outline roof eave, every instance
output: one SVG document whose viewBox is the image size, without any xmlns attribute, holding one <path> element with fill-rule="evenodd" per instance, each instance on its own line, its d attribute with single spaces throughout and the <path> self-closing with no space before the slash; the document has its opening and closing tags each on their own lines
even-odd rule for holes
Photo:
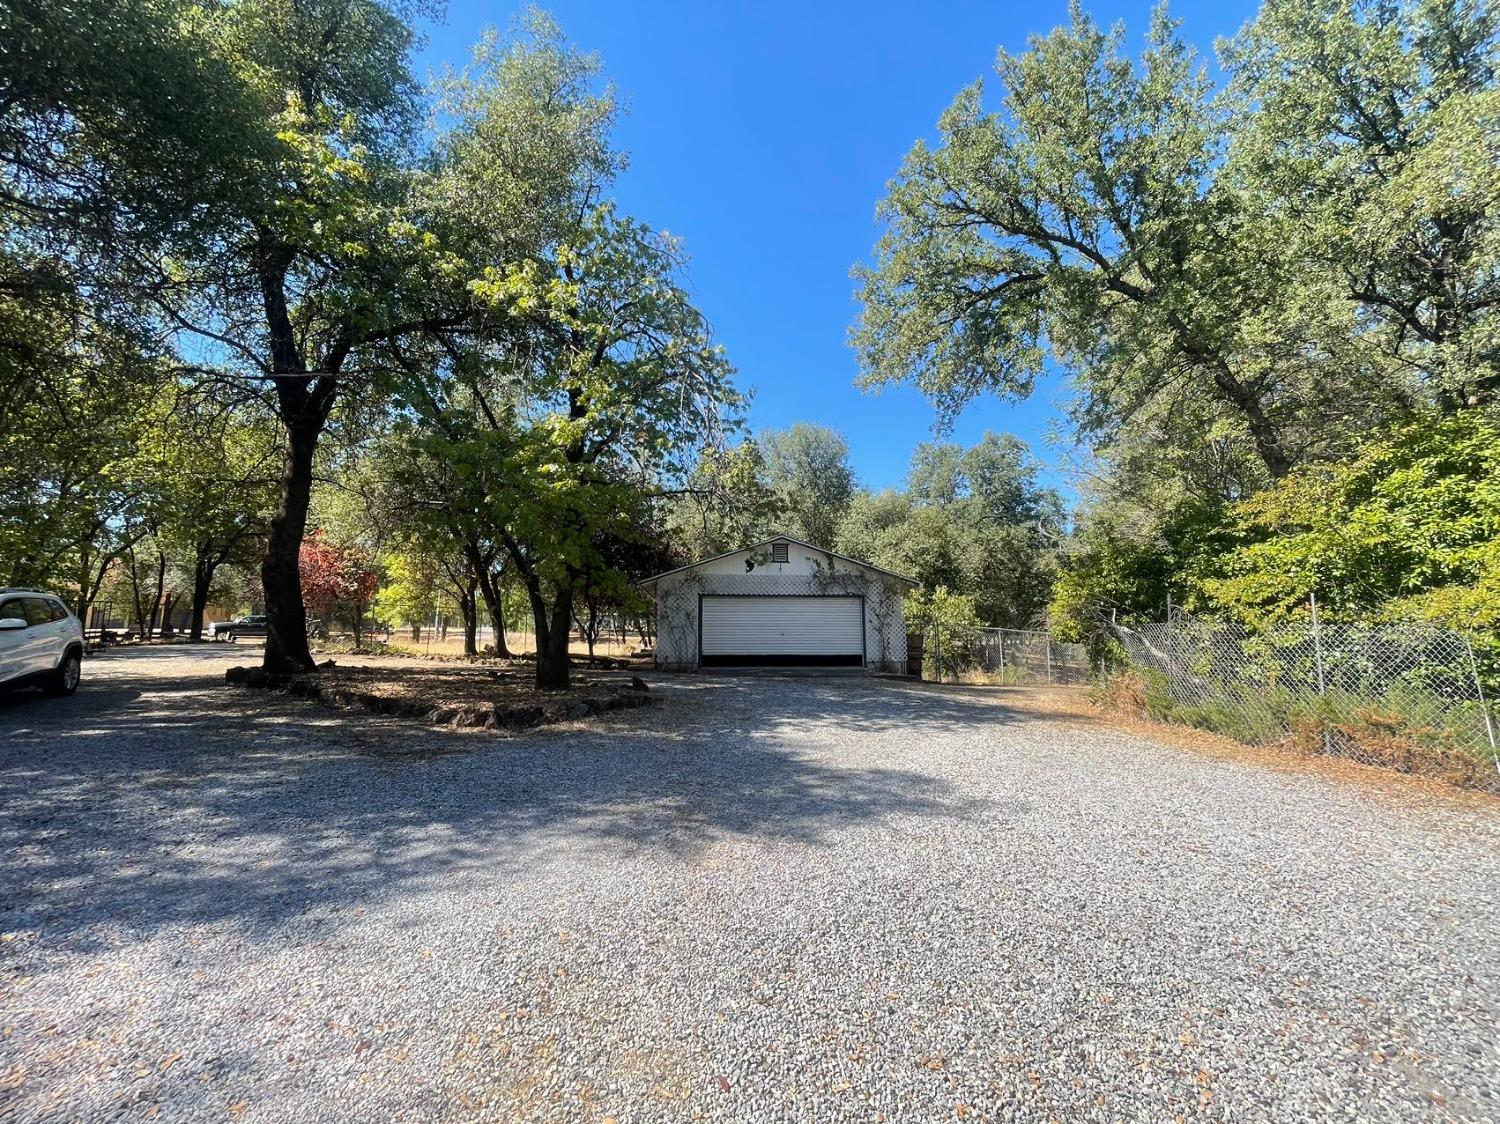
<svg viewBox="0 0 1500 1124">
<path fill-rule="evenodd" d="M 848 556 L 785 534 L 779 534 L 762 541 L 704 558 L 641 580 L 637 585 L 641 587 L 655 586 L 663 579 L 737 554 L 755 550 L 778 541 L 786 541 L 878 573 L 916 587 L 922 585 L 918 580 Z"/>
</svg>

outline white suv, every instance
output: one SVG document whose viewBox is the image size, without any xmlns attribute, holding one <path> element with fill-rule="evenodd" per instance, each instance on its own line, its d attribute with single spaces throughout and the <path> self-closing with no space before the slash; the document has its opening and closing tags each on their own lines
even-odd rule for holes
<svg viewBox="0 0 1500 1124">
<path fill-rule="evenodd" d="M 61 600 L 48 593 L 28 589 L 0 588 L 0 688 L 39 684 L 55 695 L 69 695 L 78 689 L 84 648 L 82 625 Z"/>
</svg>

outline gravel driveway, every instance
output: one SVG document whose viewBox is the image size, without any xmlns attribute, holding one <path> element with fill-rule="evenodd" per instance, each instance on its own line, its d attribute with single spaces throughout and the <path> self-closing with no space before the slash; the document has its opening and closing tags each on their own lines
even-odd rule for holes
<svg viewBox="0 0 1500 1124">
<path fill-rule="evenodd" d="M 73 700 L 0 699 L 0 1121 L 861 1120 L 1492 1120 L 1499 1117 L 1500 813 L 1481 800 L 1383 792 L 1321 775 L 1220 760 L 1091 725 L 1018 713 L 987 692 L 856 678 L 662 678 L 663 706 L 513 737 L 430 731 L 218 686 L 232 654 L 183 649 L 117 654 L 88 664 L 85 688 Z"/>
</svg>

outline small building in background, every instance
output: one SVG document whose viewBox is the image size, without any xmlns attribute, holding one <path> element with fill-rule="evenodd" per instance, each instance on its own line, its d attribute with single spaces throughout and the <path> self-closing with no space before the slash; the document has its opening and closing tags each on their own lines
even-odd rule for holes
<svg viewBox="0 0 1500 1124">
<path fill-rule="evenodd" d="M 641 584 L 656 600 L 656 667 L 667 671 L 736 667 L 864 668 L 892 672 L 905 672 L 907 652 L 904 600 L 917 581 L 784 535 L 653 576 Z"/>
</svg>

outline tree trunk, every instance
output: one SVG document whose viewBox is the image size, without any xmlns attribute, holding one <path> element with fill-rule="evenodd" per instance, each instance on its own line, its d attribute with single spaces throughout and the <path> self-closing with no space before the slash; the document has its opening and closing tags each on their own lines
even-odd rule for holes
<svg viewBox="0 0 1500 1124">
<path fill-rule="evenodd" d="M 1278 428 L 1265 413 L 1259 396 L 1239 382 L 1222 364 L 1215 372 L 1215 381 L 1222 393 L 1241 413 L 1245 420 L 1255 448 L 1271 479 L 1280 480 L 1290 472 L 1294 462 L 1282 445 Z"/>
<path fill-rule="evenodd" d="M 597 606 L 592 600 L 586 597 L 584 612 L 580 614 L 575 614 L 574 621 L 587 646 L 587 654 L 591 664 L 595 657 L 595 648 L 600 629 L 599 625 L 600 617 Z"/>
<path fill-rule="evenodd" d="M 467 587 L 460 592 L 459 603 L 464 629 L 464 656 L 472 659 L 478 655 L 477 636 L 477 622 L 478 616 L 477 607 L 476 584 L 471 578 Z"/>
<path fill-rule="evenodd" d="M 214 575 L 219 564 L 218 557 L 210 552 L 212 547 L 200 543 L 195 552 L 194 569 L 194 579 L 191 603 L 191 617 L 189 629 L 189 640 L 195 643 L 202 641 L 203 631 L 203 621 Z"/>
<path fill-rule="evenodd" d="M 531 595 L 537 635 L 536 686 L 540 689 L 565 689 L 570 684 L 570 662 L 569 643 L 572 615 L 571 611 L 572 589 L 564 588 L 557 592 L 549 613 L 545 603 L 538 593 Z"/>
<path fill-rule="evenodd" d="M 171 614 L 178 602 L 180 595 L 168 594 L 164 597 L 158 630 L 158 634 L 163 636 L 174 631 L 171 624 Z"/>
<path fill-rule="evenodd" d="M 512 655 L 506 643 L 503 610 L 503 586 L 496 580 L 493 568 L 475 541 L 465 542 L 464 552 L 472 572 L 477 580 L 479 592 L 483 599 L 492 624 L 494 652 L 496 656 L 508 658 Z"/>
<path fill-rule="evenodd" d="M 133 545 L 124 558 L 128 567 L 131 596 L 131 606 L 137 635 L 143 641 L 147 638 L 146 609 L 141 587 L 137 556 Z"/>
<path fill-rule="evenodd" d="M 506 643 L 503 609 L 503 595 L 489 570 L 479 571 L 478 590 L 482 597 L 492 624 L 494 652 L 496 656 L 508 658 L 512 655 Z"/>
<path fill-rule="evenodd" d="M 497 598 L 493 605 L 487 605 L 491 618 L 494 637 L 494 649 L 496 657 L 509 658 L 513 655 L 508 647 L 504 617 L 503 596 Z"/>
<path fill-rule="evenodd" d="M 322 419 L 286 419 L 286 446 L 281 484 L 281 500 L 271 522 L 261 573 L 268 628 L 263 664 L 265 671 L 280 674 L 312 671 L 314 665 L 307 638 L 307 619 L 302 597 L 299 566 L 300 551 L 305 532 L 313 478 L 313 459 Z"/>
<path fill-rule="evenodd" d="M 81 568 L 77 606 L 77 615 L 80 621 L 87 622 L 106 575 L 115 555 L 105 552 L 101 554 L 97 572 L 93 567 L 94 553 L 86 546 L 81 561 Z"/>
<path fill-rule="evenodd" d="M 163 552 L 159 548 L 154 593 L 148 623 L 148 633 L 145 639 L 150 640 L 154 634 L 159 634 L 161 623 L 161 613 L 165 582 L 166 560 Z"/>
</svg>

